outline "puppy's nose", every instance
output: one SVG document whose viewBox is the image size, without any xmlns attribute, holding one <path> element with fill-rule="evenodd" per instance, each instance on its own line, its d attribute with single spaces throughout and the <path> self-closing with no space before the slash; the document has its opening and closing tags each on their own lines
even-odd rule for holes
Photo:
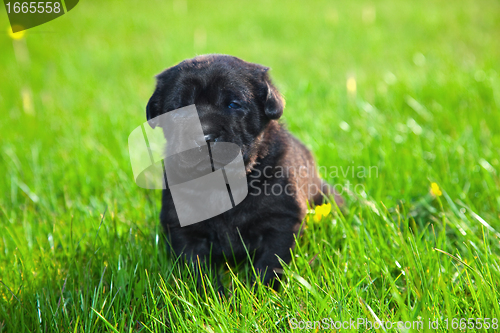
<svg viewBox="0 0 500 333">
<path fill-rule="evenodd" d="M 205 141 L 207 141 L 214 142 L 216 138 L 217 137 L 213 134 L 209 134 L 204 136 Z"/>
</svg>

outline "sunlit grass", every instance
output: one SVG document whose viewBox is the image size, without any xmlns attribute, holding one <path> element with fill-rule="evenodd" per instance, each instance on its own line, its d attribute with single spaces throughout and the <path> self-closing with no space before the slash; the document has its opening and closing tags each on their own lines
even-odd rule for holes
<svg viewBox="0 0 500 333">
<path fill-rule="evenodd" d="M 0 39 L 0 289 L 0 332 L 47 331 L 75 332 L 254 331 L 289 331 L 293 320 L 314 321 L 330 318 L 335 321 L 363 318 L 373 321 L 440 321 L 440 332 L 447 332 L 443 320 L 457 318 L 500 318 L 500 147 L 500 40 L 499 3 L 485 0 L 460 2 L 428 1 L 417 3 L 385 1 L 375 3 L 339 2 L 278 3 L 196 2 L 177 0 L 172 2 L 81 2 L 71 12 L 47 24 L 29 30 L 20 38 L 10 36 L 6 15 L 0 15 L 0 25 L 5 33 Z M 154 75 L 169 66 L 200 53 L 230 53 L 272 67 L 271 74 L 287 100 L 284 119 L 288 128 L 313 150 L 328 182 L 349 188 L 344 209 L 334 205 L 312 208 L 289 265 L 285 267 L 281 290 L 277 293 L 252 281 L 252 268 L 245 264 L 220 270 L 229 292 L 222 301 L 208 277 L 197 291 L 192 269 L 167 254 L 159 225 L 160 192 L 140 189 L 134 184 L 127 149 L 127 136 L 145 120 L 145 106 L 154 86 Z M 357 174 L 358 167 L 373 168 L 370 175 Z"/>
</svg>

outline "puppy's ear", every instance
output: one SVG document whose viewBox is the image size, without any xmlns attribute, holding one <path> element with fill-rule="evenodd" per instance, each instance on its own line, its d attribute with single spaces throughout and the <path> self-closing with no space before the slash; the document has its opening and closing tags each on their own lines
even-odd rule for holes
<svg viewBox="0 0 500 333">
<path fill-rule="evenodd" d="M 260 83 L 258 83 L 260 92 L 262 94 L 264 101 L 264 111 L 266 115 L 269 119 L 274 120 L 278 119 L 282 116 L 285 105 L 285 101 L 281 95 L 278 90 L 273 84 L 268 73 L 270 68 L 259 64 L 251 63 L 246 63 L 254 72 Z"/>
<path fill-rule="evenodd" d="M 263 89 L 264 103 L 264 110 L 266 115 L 269 119 L 274 120 L 278 119 L 282 116 L 285 102 L 278 90 L 273 84 L 268 74 L 269 68 L 261 65 L 257 65 L 260 73 L 261 80 L 263 84 L 261 89 Z"/>
<path fill-rule="evenodd" d="M 153 94 L 149 100 L 146 109 L 146 115 L 149 125 L 154 129 L 159 123 L 158 119 L 154 119 L 165 112 L 165 101 L 167 100 L 169 92 L 172 88 L 174 86 L 178 71 L 177 65 L 167 69 L 155 77 L 157 81 L 155 90 Z"/>
<path fill-rule="evenodd" d="M 285 104 L 285 102 L 283 98 L 275 86 L 274 87 L 266 72 L 265 77 L 265 82 L 267 86 L 267 92 L 264 109 L 266 116 L 270 119 L 274 120 L 278 119 L 282 116 Z"/>
<path fill-rule="evenodd" d="M 146 118 L 147 116 L 148 124 L 154 129 L 158 124 L 158 119 L 155 118 L 161 114 L 161 110 L 162 108 L 160 104 L 160 94 L 158 86 L 155 91 L 149 100 L 147 105 L 146 108 Z"/>
</svg>

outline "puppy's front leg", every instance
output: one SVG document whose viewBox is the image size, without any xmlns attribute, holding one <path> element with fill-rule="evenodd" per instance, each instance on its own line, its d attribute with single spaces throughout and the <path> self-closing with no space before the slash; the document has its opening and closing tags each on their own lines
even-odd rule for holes
<svg viewBox="0 0 500 333">
<path fill-rule="evenodd" d="M 263 232 L 263 238 L 257 251 L 254 266 L 257 274 L 259 274 L 262 282 L 267 285 L 272 285 L 273 289 L 278 290 L 279 288 L 279 283 L 273 279 L 276 277 L 281 277 L 282 273 L 282 266 L 279 259 L 283 260 L 284 262 L 289 263 L 291 259 L 291 255 L 290 250 L 294 247 L 295 241 L 295 234 L 292 230 L 286 231 L 273 229 Z"/>
<path fill-rule="evenodd" d="M 184 228 L 173 228 L 169 230 L 170 248 L 177 256 L 182 258 L 187 263 L 193 266 L 197 288 L 201 290 L 203 286 L 202 279 L 203 275 L 217 278 L 217 286 L 214 286 L 222 296 L 224 293 L 224 288 L 222 284 L 218 273 L 219 263 L 212 256 L 212 244 L 209 240 L 209 236 L 202 233 L 197 233 L 195 227 L 186 227 Z"/>
</svg>

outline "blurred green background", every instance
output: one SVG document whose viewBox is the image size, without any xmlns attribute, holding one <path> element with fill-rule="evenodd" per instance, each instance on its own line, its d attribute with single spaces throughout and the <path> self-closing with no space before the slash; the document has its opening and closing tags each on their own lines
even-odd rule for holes
<svg viewBox="0 0 500 333">
<path fill-rule="evenodd" d="M 228 327 L 245 327 L 242 331 L 285 329 L 261 313 L 273 311 L 282 319 L 305 307 L 327 312 L 306 312 L 311 319 L 337 315 L 351 317 L 365 312 L 356 297 L 361 295 L 382 317 L 405 318 L 440 314 L 439 305 L 445 306 L 447 315 L 500 316 L 498 301 L 500 206 L 500 2 L 491 0 L 469 1 L 284 1 L 99 1 L 83 0 L 69 14 L 27 31 L 21 39 L 11 38 L 6 12 L 0 12 L 0 98 L 0 324 L 0 330 L 98 330 L 103 324 L 98 312 L 120 330 L 158 329 L 146 312 L 168 317 L 165 308 L 157 307 L 157 295 L 177 294 L 181 288 L 166 277 L 164 287 L 159 277 L 173 266 L 164 253 L 158 221 L 160 191 L 143 190 L 134 185 L 126 143 L 130 132 L 145 121 L 145 106 L 155 86 L 154 76 L 166 68 L 198 54 L 223 53 L 271 67 L 271 75 L 288 103 L 283 117 L 287 127 L 312 149 L 320 165 L 346 168 L 350 166 L 378 167 L 378 175 L 366 178 L 340 174 L 338 178 L 326 177 L 331 184 L 362 184 L 364 191 L 348 198 L 345 218 L 336 212 L 324 221 L 324 226 L 309 227 L 302 242 L 304 260 L 291 269 L 319 288 L 320 300 L 308 295 L 308 289 L 292 278 L 290 288 L 298 288 L 295 300 L 263 291 L 280 299 L 278 309 L 266 304 L 240 311 L 251 320 L 228 316 Z M 318 278 L 321 274 L 306 267 L 323 240 L 333 244 L 326 252 L 336 259 L 320 264 L 345 277 L 331 285 Z M 223 329 L 210 321 L 218 316 L 209 315 L 203 325 L 179 312 L 171 327 L 181 330 Z M 437 236 L 443 249 L 482 273 L 468 281 L 466 266 L 432 250 L 428 243 Z M 383 278 L 366 285 L 367 266 L 372 259 L 374 250 L 380 261 L 370 269 Z M 416 269 L 417 280 L 403 280 L 393 268 L 399 265 Z M 450 261 L 438 287 L 431 278 L 444 265 L 440 260 Z M 435 198 L 429 193 L 433 181 L 444 194 Z M 349 263 L 354 268 L 348 273 L 333 270 Z M 423 251 L 419 266 L 411 252 Z M 354 287 L 360 294 L 336 294 Z M 460 276 L 455 289 L 446 284 Z M 341 309 L 337 303 L 338 299 L 348 300 Z M 165 306 L 175 312 L 172 299 Z M 199 304 L 197 316 L 207 311 Z M 400 250 L 406 246 L 413 248 L 410 252 Z"/>
</svg>

